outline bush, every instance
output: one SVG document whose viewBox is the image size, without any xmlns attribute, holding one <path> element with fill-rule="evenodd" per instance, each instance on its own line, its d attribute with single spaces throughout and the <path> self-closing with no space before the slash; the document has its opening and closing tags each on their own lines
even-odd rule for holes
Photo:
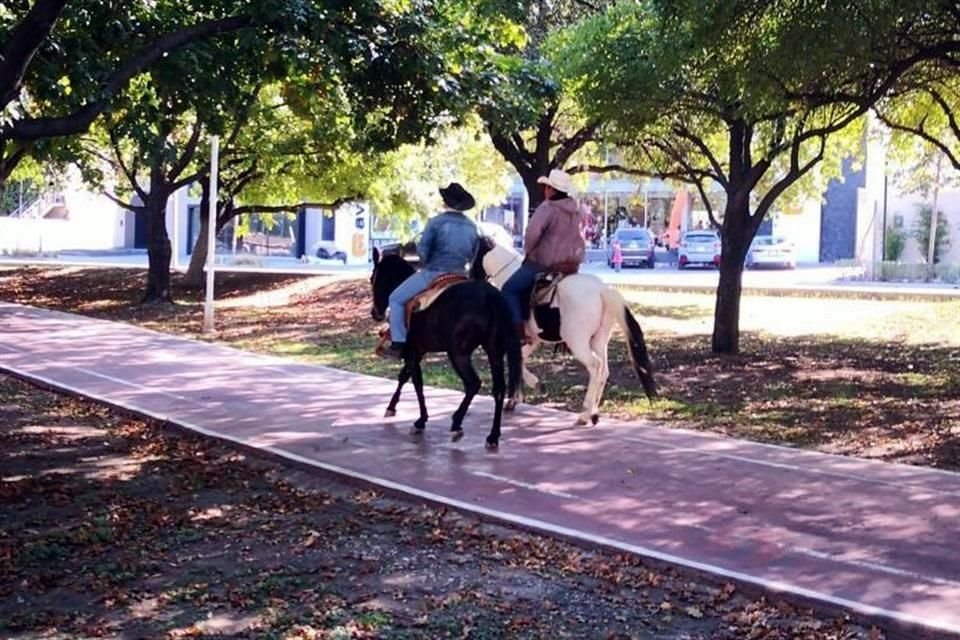
<svg viewBox="0 0 960 640">
<path fill-rule="evenodd" d="M 884 261 L 899 262 L 905 248 L 906 242 L 905 234 L 898 229 L 892 228 L 888 228 L 885 238 L 884 245 Z"/>
<path fill-rule="evenodd" d="M 925 205 L 920 207 L 918 217 L 915 222 L 913 236 L 918 242 L 921 256 L 926 260 L 929 250 L 931 220 L 932 216 L 932 207 Z M 949 246 L 949 226 L 942 211 L 938 213 L 934 255 L 934 264 L 939 263 L 944 249 Z"/>
</svg>

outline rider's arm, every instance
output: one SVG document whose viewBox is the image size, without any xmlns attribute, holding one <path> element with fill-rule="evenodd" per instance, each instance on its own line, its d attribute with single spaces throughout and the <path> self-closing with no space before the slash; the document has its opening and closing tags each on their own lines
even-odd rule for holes
<svg viewBox="0 0 960 640">
<path fill-rule="evenodd" d="M 432 218 L 426 226 L 418 246 L 418 253 L 422 266 L 428 263 L 433 252 L 436 233 Z"/>
<path fill-rule="evenodd" d="M 534 250 L 539 243 L 545 230 L 549 224 L 550 216 L 548 212 L 542 209 L 542 204 L 529 219 L 529 224 L 526 230 L 524 240 L 524 252 L 528 255 Z"/>
</svg>

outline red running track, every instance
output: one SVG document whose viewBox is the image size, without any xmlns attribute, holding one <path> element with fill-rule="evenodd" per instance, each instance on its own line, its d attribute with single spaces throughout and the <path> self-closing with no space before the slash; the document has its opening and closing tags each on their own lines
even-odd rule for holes
<svg viewBox="0 0 960 640">
<path fill-rule="evenodd" d="M 492 401 L 480 395 L 463 425 L 467 435 L 458 443 L 448 442 L 449 418 L 462 396 L 456 392 L 427 388 L 431 420 L 423 438 L 406 434 L 417 413 L 412 387 L 407 390 L 395 418 L 382 418 L 393 382 L 162 334 L 125 325 L 0 302 L 0 369 L 172 422 L 207 435 L 229 440 L 383 487 L 538 530 L 622 550 L 894 622 L 960 636 L 960 474 L 922 468 L 834 456 L 659 427 L 651 423 L 603 420 L 599 427 L 573 427 L 574 414 L 527 405 L 506 416 L 500 450 L 488 453 L 482 445 L 491 421 Z"/>
</svg>

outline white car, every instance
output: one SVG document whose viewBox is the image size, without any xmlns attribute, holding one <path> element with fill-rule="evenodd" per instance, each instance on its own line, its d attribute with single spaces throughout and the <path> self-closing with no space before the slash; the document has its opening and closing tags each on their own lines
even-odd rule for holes
<svg viewBox="0 0 960 640">
<path fill-rule="evenodd" d="M 688 232 L 682 237 L 678 250 L 678 265 L 680 269 L 694 265 L 719 266 L 721 253 L 721 241 L 718 232 L 713 230 L 697 230 Z"/>
<path fill-rule="evenodd" d="M 755 237 L 748 251 L 745 264 L 747 268 L 754 268 L 763 266 L 780 267 L 791 269 L 796 267 L 796 259 L 795 248 L 792 242 L 781 236 L 763 235 Z"/>
</svg>

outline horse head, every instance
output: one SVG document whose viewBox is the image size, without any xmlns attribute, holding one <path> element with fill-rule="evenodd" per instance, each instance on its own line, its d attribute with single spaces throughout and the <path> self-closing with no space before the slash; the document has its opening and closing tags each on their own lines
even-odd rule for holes
<svg viewBox="0 0 960 640">
<path fill-rule="evenodd" d="M 378 322 L 384 320 L 389 302 L 389 295 L 405 280 L 416 271 L 401 255 L 392 254 L 382 255 L 378 249 L 374 247 L 373 254 L 373 269 L 370 280 L 373 302 L 371 313 L 372 318 Z"/>
<path fill-rule="evenodd" d="M 499 289 L 523 262 L 523 255 L 512 247 L 508 247 L 490 240 L 487 244 L 481 243 L 481 248 L 471 269 L 471 277 L 477 279 L 486 279 Z"/>
</svg>

